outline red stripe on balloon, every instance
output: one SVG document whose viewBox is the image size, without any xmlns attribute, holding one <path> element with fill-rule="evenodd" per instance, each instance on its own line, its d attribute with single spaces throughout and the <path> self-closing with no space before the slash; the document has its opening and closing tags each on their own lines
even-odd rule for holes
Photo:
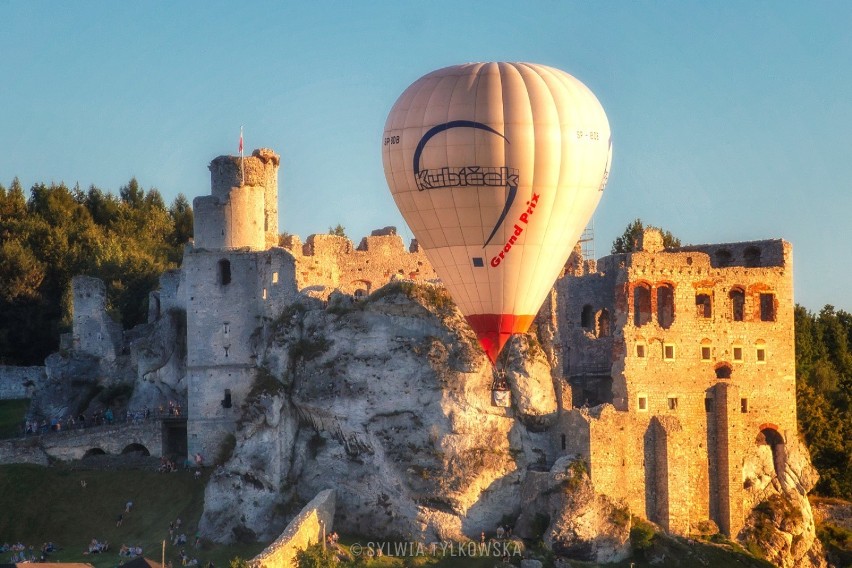
<svg viewBox="0 0 852 568">
<path fill-rule="evenodd" d="M 498 356 L 505 344 L 512 335 L 526 333 L 536 315 L 496 314 L 473 314 L 465 317 L 477 336 L 480 344 L 491 362 L 495 364 Z"/>
</svg>

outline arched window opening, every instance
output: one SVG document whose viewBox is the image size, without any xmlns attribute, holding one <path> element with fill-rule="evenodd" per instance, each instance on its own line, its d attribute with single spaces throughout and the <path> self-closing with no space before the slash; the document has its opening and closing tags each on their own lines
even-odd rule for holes
<svg viewBox="0 0 852 568">
<path fill-rule="evenodd" d="M 739 288 L 734 288 L 729 293 L 729 297 L 731 305 L 731 316 L 734 321 L 744 321 L 745 292 Z"/>
<path fill-rule="evenodd" d="M 779 432 L 770 425 L 761 429 L 757 439 L 758 446 L 765 444 L 771 447 L 774 469 L 776 474 L 780 479 L 783 476 L 786 464 L 786 449 L 783 438 Z"/>
<path fill-rule="evenodd" d="M 775 302 L 775 298 L 774 294 L 768 293 L 760 293 L 760 320 L 766 322 L 771 322 L 776 320 Z"/>
<path fill-rule="evenodd" d="M 674 305 L 674 296 L 673 287 L 667 284 L 657 287 L 657 320 L 659 325 L 663 328 L 668 328 L 673 324 L 675 312 Z"/>
<path fill-rule="evenodd" d="M 231 268 L 230 261 L 226 259 L 223 259 L 218 262 L 218 267 L 219 283 L 222 285 L 228 285 L 231 281 Z"/>
<path fill-rule="evenodd" d="M 727 364 L 722 364 L 717 366 L 715 370 L 717 380 L 718 379 L 730 379 L 732 374 L 732 367 Z"/>
<path fill-rule="evenodd" d="M 731 266 L 733 259 L 732 255 L 730 251 L 726 249 L 720 249 L 715 253 L 715 257 L 716 263 L 718 267 L 726 267 Z"/>
<path fill-rule="evenodd" d="M 610 317 L 609 313 L 607 309 L 602 309 L 598 316 L 598 337 L 607 337 L 611 335 L 610 324 Z"/>
<path fill-rule="evenodd" d="M 761 264 L 761 252 L 759 248 L 752 246 L 747 248 L 744 252 L 744 259 L 746 267 L 759 267 Z"/>
<path fill-rule="evenodd" d="M 651 322 L 651 291 L 648 285 L 641 284 L 634 287 L 633 293 L 634 297 L 633 307 L 634 309 L 634 324 L 637 328 Z"/>
<path fill-rule="evenodd" d="M 581 319 L 581 326 L 586 329 L 590 330 L 594 329 L 594 310 L 592 306 L 587 304 L 582 308 Z"/>
<path fill-rule="evenodd" d="M 702 318 L 712 318 L 712 306 L 710 293 L 697 293 L 695 302 L 696 304 L 696 309 L 697 317 Z"/>
</svg>

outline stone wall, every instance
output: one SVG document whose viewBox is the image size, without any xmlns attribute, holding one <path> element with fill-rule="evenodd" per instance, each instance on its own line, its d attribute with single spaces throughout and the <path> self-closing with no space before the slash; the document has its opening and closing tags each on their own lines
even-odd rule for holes
<svg viewBox="0 0 852 568">
<path fill-rule="evenodd" d="M 250 561 L 251 565 L 257 568 L 290 568 L 295 565 L 295 560 L 297 552 L 305 549 L 311 545 L 322 541 L 323 536 L 331 531 L 335 512 L 335 493 L 333 489 L 328 489 L 318 493 L 287 526 L 281 536 L 277 539 L 256 557 Z"/>
<path fill-rule="evenodd" d="M 334 235 L 316 234 L 310 236 L 303 245 L 297 236 L 289 236 L 282 245 L 295 256 L 297 267 L 297 283 L 301 291 L 309 287 L 324 287 L 326 294 L 335 289 L 357 296 L 365 296 L 394 279 L 408 279 L 418 281 L 434 281 L 438 279 L 424 251 L 413 241 L 408 250 L 392 226 L 381 230 L 373 231 L 372 235 L 363 238 L 357 249 L 348 238 Z"/>
<path fill-rule="evenodd" d="M 73 302 L 73 317 L 72 346 L 74 350 L 110 361 L 114 360 L 121 350 L 123 339 L 121 326 L 113 320 L 106 312 L 106 289 L 104 283 L 99 279 L 86 276 L 75 276 L 72 280 Z"/>
<path fill-rule="evenodd" d="M 290 253 L 280 247 L 261 252 L 190 250 L 184 255 L 183 267 L 187 313 L 188 440 L 190 454 L 200 453 L 211 458 L 216 456 L 224 439 L 233 432 L 239 409 L 254 381 L 257 365 L 257 352 L 264 323 L 277 318 L 285 307 L 297 298 L 294 259 Z"/>
<path fill-rule="evenodd" d="M 47 458 L 63 460 L 78 460 L 92 454 L 109 454 L 116 455 L 146 449 L 151 456 L 160 457 L 162 453 L 162 426 L 158 420 L 151 420 L 138 424 L 123 424 L 95 427 L 79 430 L 69 430 L 0 441 L 0 463 L 34 463 L 47 466 Z"/>
<path fill-rule="evenodd" d="M 46 372 L 43 366 L 24 367 L 0 365 L 0 400 L 23 399 L 27 399 L 32 397 L 34 390 L 38 388 L 46 379 Z"/>
</svg>

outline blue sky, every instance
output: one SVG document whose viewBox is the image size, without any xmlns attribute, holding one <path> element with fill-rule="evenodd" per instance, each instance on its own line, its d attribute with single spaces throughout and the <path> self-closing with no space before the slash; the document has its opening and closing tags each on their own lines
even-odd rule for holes
<svg viewBox="0 0 852 568">
<path fill-rule="evenodd" d="M 6 1 L 0 5 L 0 184 L 18 176 L 26 188 L 39 181 L 90 184 L 115 192 L 134 175 L 145 188 L 157 187 L 170 202 L 180 191 L 190 198 L 209 192 L 208 162 L 217 155 L 236 152 L 240 125 L 244 125 L 246 148 L 271 147 L 281 154 L 280 228 L 306 237 L 341 222 L 356 241 L 372 229 L 393 224 L 410 237 L 385 185 L 381 160 L 381 136 L 386 116 L 398 95 L 419 76 L 442 66 L 471 61 L 529 61 L 558 67 L 576 76 L 594 91 L 607 111 L 613 134 L 614 156 L 609 184 L 595 215 L 596 253 L 601 257 L 632 218 L 663 226 L 690 244 L 782 237 L 794 243 L 796 300 L 814 311 L 829 303 L 852 312 L 852 228 L 852 33 L 852 3 L 844 2 L 453 2 L 75 2 Z"/>
</svg>

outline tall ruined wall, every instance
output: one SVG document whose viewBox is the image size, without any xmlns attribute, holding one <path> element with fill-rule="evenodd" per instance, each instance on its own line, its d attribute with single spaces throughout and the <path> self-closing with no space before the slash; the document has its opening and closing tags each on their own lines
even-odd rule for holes
<svg viewBox="0 0 852 568">
<path fill-rule="evenodd" d="M 406 250 L 402 238 L 391 228 L 384 230 L 374 231 L 372 235 L 363 238 L 356 249 L 348 238 L 333 235 L 315 234 L 308 237 L 306 243 L 302 244 L 298 237 L 290 236 L 283 245 L 297 258 L 297 281 L 300 290 L 313 286 L 322 286 L 331 290 L 338 289 L 345 293 L 361 296 L 368 294 L 394 279 L 402 278 L 418 281 L 433 281 L 438 278 L 423 250 L 415 242 Z"/>
<path fill-rule="evenodd" d="M 796 434 L 793 327 L 792 253 L 789 244 L 779 240 L 691 247 L 672 251 L 655 250 L 607 257 L 598 261 L 597 272 L 568 275 L 557 284 L 564 351 L 568 354 L 564 371 L 573 392 L 574 405 L 610 403 L 598 418 L 590 417 L 579 438 L 589 437 L 588 454 L 596 490 L 628 501 L 632 509 L 681 534 L 703 519 L 712 519 L 727 532 L 735 535 L 742 525 L 742 462 L 758 443 L 767 443 L 761 431 L 777 431 L 783 441 Z M 564 418 L 559 425 L 569 437 L 574 419 Z"/>
<path fill-rule="evenodd" d="M 100 279 L 84 276 L 75 276 L 72 280 L 73 304 L 73 314 L 72 347 L 77 351 L 108 360 L 114 360 L 120 351 L 123 339 L 121 326 L 113 320 L 106 312 L 106 289 L 104 283 Z"/>
<path fill-rule="evenodd" d="M 199 452 L 211 458 L 215 456 L 224 437 L 233 431 L 239 409 L 256 376 L 257 349 L 263 322 L 278 316 L 286 305 L 294 300 L 297 292 L 293 257 L 283 249 L 275 248 L 265 252 L 210 251 L 199 249 L 188 251 L 184 258 L 183 267 L 186 282 L 187 322 L 187 364 L 189 411 L 188 418 L 188 439 L 190 454 Z"/>
</svg>

